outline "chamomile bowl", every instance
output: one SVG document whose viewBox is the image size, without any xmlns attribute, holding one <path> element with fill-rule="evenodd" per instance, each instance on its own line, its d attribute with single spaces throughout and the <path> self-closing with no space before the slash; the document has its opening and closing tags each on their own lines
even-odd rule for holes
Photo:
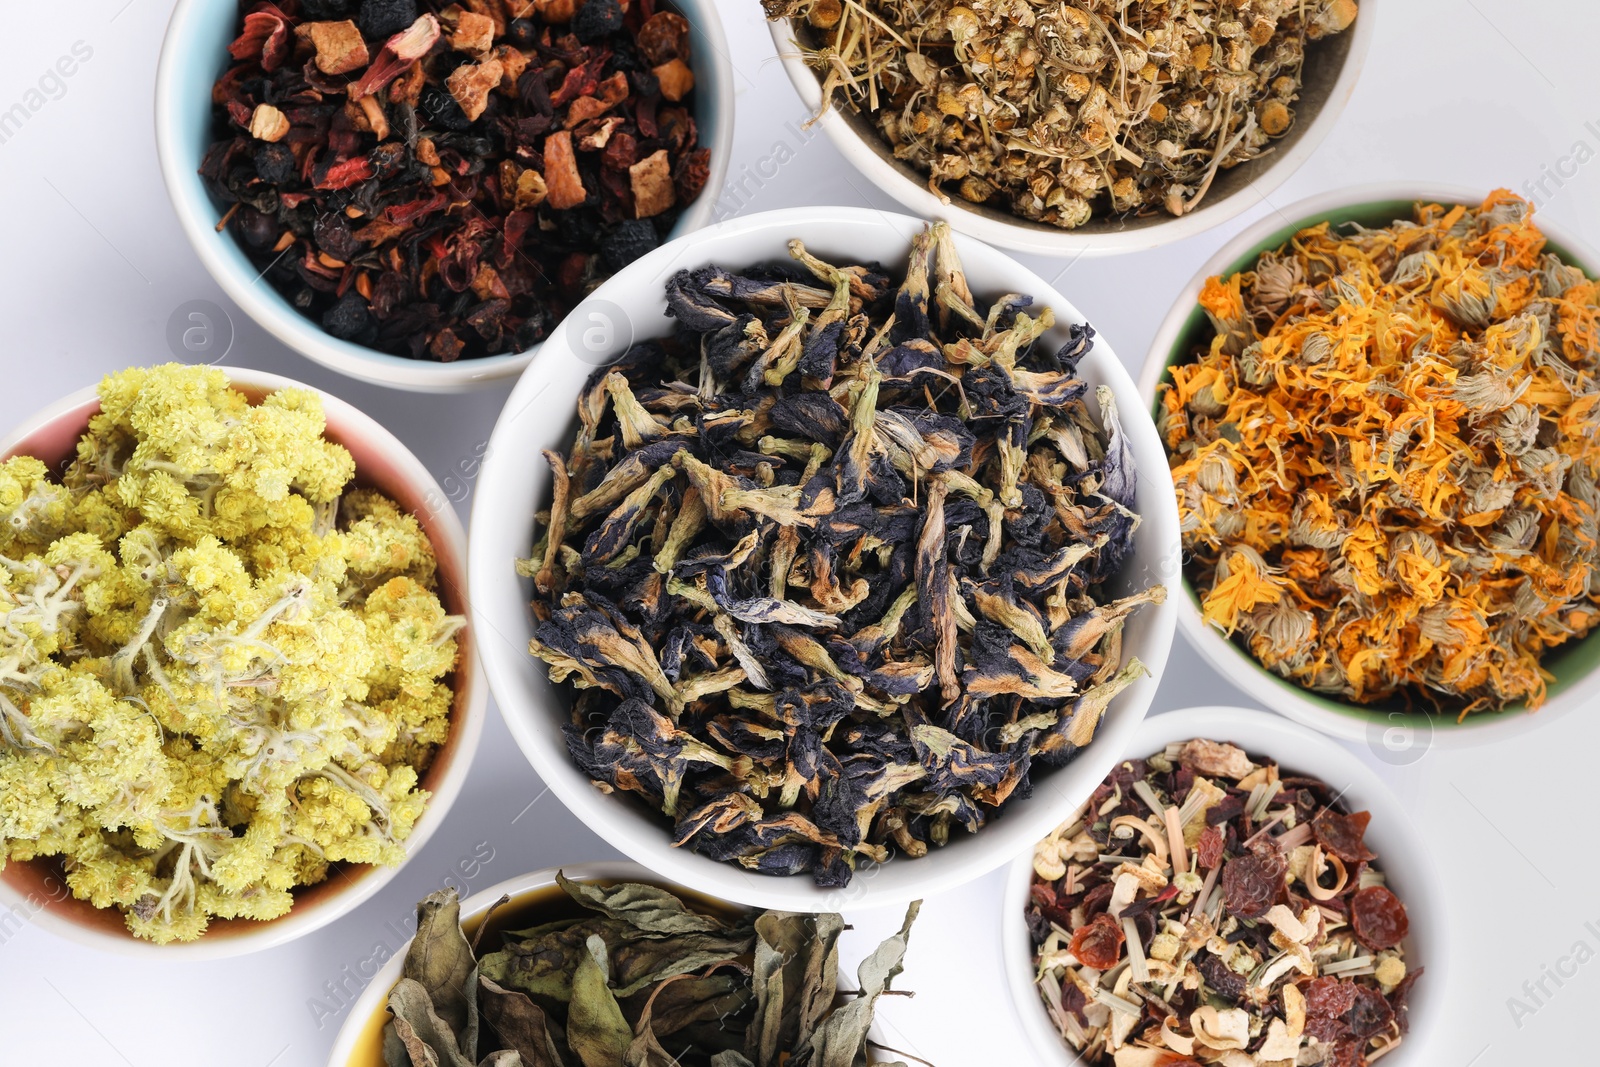
<svg viewBox="0 0 1600 1067">
<path fill-rule="evenodd" d="M 1357 18 L 1346 30 L 1307 48 L 1294 125 L 1267 152 L 1253 160 L 1219 172 L 1198 208 L 1179 217 L 1160 211 L 1144 216 L 1099 216 L 1072 230 L 1024 219 L 999 206 L 973 204 L 953 195 L 947 200 L 929 190 L 926 174 L 897 158 L 871 117 L 841 104 L 822 110 L 824 73 L 806 64 L 805 50 L 825 42 L 802 20 L 783 19 L 769 22 L 770 34 L 785 71 L 809 114 L 820 115 L 819 123 L 833 145 L 867 180 L 916 215 L 947 220 L 954 229 L 1003 248 L 1031 254 L 1078 257 L 1115 255 L 1158 248 L 1203 233 L 1256 206 L 1304 163 L 1333 128 L 1356 87 L 1375 33 L 1374 0 L 1362 0 Z"/>
<path fill-rule="evenodd" d="M 560 872 L 573 882 L 610 885 L 622 882 L 648 883 L 672 891 L 703 913 L 727 915 L 733 909 L 726 903 L 666 881 L 638 863 L 611 861 L 545 869 L 518 876 L 471 896 L 460 904 L 461 925 L 470 937 L 477 935 L 491 908 L 504 897 L 510 898 L 496 908 L 489 934 L 536 925 L 539 920 L 565 917 L 566 912 L 543 910 L 569 903 L 555 879 Z M 409 940 L 375 975 L 351 1007 L 347 1020 L 335 1039 L 326 1067 L 384 1067 L 383 1032 L 390 1015 L 386 1004 L 390 993 L 401 978 L 410 944 Z"/>
<path fill-rule="evenodd" d="M 1382 1062 L 1398 1067 L 1413 1067 L 1430 1062 L 1444 1025 L 1450 982 L 1450 942 L 1452 930 L 1443 887 L 1423 837 L 1412 824 L 1400 802 L 1373 771 L 1343 747 L 1310 730 L 1267 712 L 1216 706 L 1192 708 L 1150 716 L 1134 734 L 1121 757 L 1142 759 L 1172 743 L 1198 738 L 1231 743 L 1251 754 L 1275 759 L 1284 771 L 1318 777 L 1338 792 L 1349 811 L 1371 811 L 1372 819 L 1365 836 L 1391 887 L 1405 905 L 1411 925 L 1403 944 L 1408 968 L 1426 967 L 1408 1001 L 1409 1034 Z M 1034 873 L 1031 847 L 1015 859 L 1009 871 L 1002 900 L 1002 950 L 1007 981 L 1018 1018 L 1043 1067 L 1082 1067 L 1083 1062 L 1059 1034 L 1035 986 L 1034 947 L 1025 917 Z"/>
<path fill-rule="evenodd" d="M 861 208 L 811 207 L 762 213 L 725 222 L 659 249 L 626 268 L 578 307 L 515 387 L 492 434 L 474 505 L 470 559 L 474 617 L 491 686 L 510 730 L 542 781 L 590 828 L 637 862 L 680 884 L 719 898 L 762 907 L 812 912 L 904 904 L 994 871 L 1050 829 L 1102 779 L 1145 714 L 1167 660 L 1173 623 L 1170 603 L 1146 606 L 1134 616 L 1124 635 L 1123 657 L 1137 657 L 1151 672 L 1113 700 L 1095 738 L 1071 763 L 1038 777 L 1031 797 L 1014 800 L 1004 813 L 973 834 L 960 833 L 922 858 L 885 863 L 860 873 L 843 889 L 819 889 L 810 878 L 763 875 L 672 846 L 671 826 L 632 797 L 599 792 L 570 756 L 561 730 L 571 707 L 567 689 L 550 682 L 545 665 L 528 653 L 534 630 L 531 581 L 517 577 L 516 560 L 532 554 L 535 514 L 548 505 L 552 478 L 540 450 L 566 451 L 571 445 L 577 399 L 596 366 L 618 358 L 630 343 L 671 333 L 663 286 L 676 271 L 714 264 L 731 269 L 787 257 L 787 241 L 796 237 L 821 258 L 838 263 L 904 263 L 921 220 Z M 1177 577 L 1177 518 L 1159 441 L 1111 347 L 1101 340 L 1084 359 L 1077 373 L 1092 387 L 1107 386 L 1116 398 L 1139 471 L 1136 507 L 1144 518 L 1115 592 L 1120 595 Z M 1032 271 L 978 241 L 956 235 L 956 245 L 978 302 L 1021 292 L 1054 309 L 1057 325 L 1040 343 L 1059 346 L 1082 317 L 1068 300 Z"/>
<path fill-rule="evenodd" d="M 229 65 L 228 45 L 239 33 L 240 5 L 216 0 L 178 0 L 168 26 L 157 70 L 155 116 L 157 152 L 166 187 L 184 233 L 211 276 L 234 303 L 277 339 L 306 358 L 360 381 L 411 391 L 453 393 L 490 386 L 519 375 L 540 348 L 448 363 L 409 359 L 336 338 L 298 310 L 262 276 L 232 232 L 217 230 L 224 211 L 209 193 L 198 172 L 213 135 L 212 85 Z M 711 150 L 710 174 L 703 193 L 680 215 L 671 236 L 679 236 L 701 228 L 713 220 L 717 193 L 722 187 L 732 148 L 734 113 L 733 71 L 721 19 L 714 0 L 672 0 L 671 6 L 691 24 L 696 79 L 695 118 L 703 145 Z"/>
<path fill-rule="evenodd" d="M 42 859 L 8 863 L 0 874 L 0 911 L 92 948 L 149 959 L 207 960 L 240 956 L 272 948 L 310 934 L 354 910 L 392 880 L 400 868 L 339 864 L 322 883 L 296 890 L 293 910 L 278 919 L 263 922 L 246 919 L 214 920 L 198 941 L 160 945 L 133 937 L 117 908 L 99 909 L 71 895 L 58 862 Z M 436 554 L 439 597 L 448 613 L 467 614 L 466 537 L 451 503 L 424 466 L 397 438 L 366 414 L 334 396 L 289 379 L 260 371 L 228 368 L 229 383 L 255 401 L 287 387 L 318 392 L 326 415 L 325 438 L 345 447 L 356 461 L 355 485 L 379 490 L 418 519 Z M 450 681 L 454 694 L 449 735 L 420 782 L 432 794 L 404 847 L 414 857 L 441 825 L 464 784 L 486 720 L 487 690 L 477 658 L 475 633 L 470 626 L 459 634 L 460 656 Z M 58 401 L 0 439 L 0 458 L 31 454 L 57 469 L 70 458 L 100 403 L 93 385 Z"/>
<path fill-rule="evenodd" d="M 1600 696 L 1600 630 L 1553 650 L 1541 663 L 1551 676 L 1546 704 L 1534 711 L 1519 703 L 1497 712 L 1474 712 L 1463 719 L 1408 710 L 1396 700 L 1365 705 L 1310 691 L 1269 671 L 1244 647 L 1204 620 L 1197 592 L 1185 573 L 1174 592 L 1181 632 L 1221 674 L 1265 706 L 1333 737 L 1366 743 L 1380 759 L 1397 766 L 1413 763 L 1430 748 L 1493 743 L 1528 731 L 1579 708 L 1593 709 Z M 1208 338 L 1209 325 L 1197 299 L 1207 279 L 1251 269 L 1261 252 L 1280 247 L 1302 229 L 1324 222 L 1380 227 L 1411 216 L 1416 202 L 1476 206 L 1484 201 L 1485 193 L 1441 184 L 1397 183 L 1340 190 L 1299 201 L 1247 228 L 1210 258 L 1183 289 L 1155 336 L 1141 374 L 1140 387 L 1144 408 L 1159 420 L 1161 391 L 1171 368 L 1191 361 L 1196 345 Z M 1565 231 L 1535 218 L 1551 250 L 1592 278 L 1600 277 L 1600 256 Z"/>
</svg>

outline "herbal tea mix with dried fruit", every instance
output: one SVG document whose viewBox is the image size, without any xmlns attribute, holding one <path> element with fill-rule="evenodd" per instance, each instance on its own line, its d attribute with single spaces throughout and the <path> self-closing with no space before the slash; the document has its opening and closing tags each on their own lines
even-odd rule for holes
<svg viewBox="0 0 1600 1067">
<path fill-rule="evenodd" d="M 1238 275 L 1208 279 L 1199 301 L 1214 329 L 1192 361 L 1172 367 L 1161 401 L 1191 579 L 1207 621 L 1239 639 L 1271 671 L 1309 689 L 1365 703 L 1394 695 L 1458 715 L 1544 701 L 1548 678 L 1540 662 L 1550 650 L 1591 633 L 1600 617 L 1600 286 L 1549 251 L 1525 200 L 1500 191 L 1475 208 L 1417 204 L 1415 218 L 1380 228 L 1314 226 Z"/>
<path fill-rule="evenodd" d="M 1424 968 L 1409 966 L 1402 943 L 1408 931 L 1408 915 L 1363 840 L 1371 815 L 1343 810 L 1328 785 L 1226 744 L 1196 739 L 1119 765 L 1076 816 L 1036 847 L 1027 918 L 1036 952 L 1038 989 L 1053 1022 L 1085 1063 L 1132 1067 L 1203 1063 L 1362 1067 L 1399 1045 L 1407 1030 L 1407 998 Z"/>
<path fill-rule="evenodd" d="M 590 381 L 578 401 L 579 432 L 565 456 L 549 453 L 555 491 L 525 575 L 534 578 L 535 654 L 577 694 L 566 732 L 571 755 L 600 788 L 634 794 L 665 816 L 678 845 L 773 875 L 810 872 L 820 885 L 845 885 L 859 862 L 923 854 L 958 828 L 974 832 L 1029 788 L 1035 765 L 1059 766 L 1090 742 L 1111 699 L 1145 671 L 1122 653 L 1123 624 L 1141 605 L 1165 598 L 1160 585 L 1115 600 L 1111 591 L 1134 545 L 1136 469 L 1109 389 L 1091 390 L 1074 372 L 1094 341 L 1088 325 L 1074 325 L 1064 346 L 1045 343 L 1054 315 L 1013 293 L 979 312 L 945 225 L 918 234 L 899 280 L 874 265 L 834 266 L 791 240 L 791 262 L 763 264 L 737 275 L 714 265 L 675 275 L 666 295 L 676 334 L 637 345 Z"/>
<path fill-rule="evenodd" d="M 6 668 L 0 680 L 0 863 L 59 857 L 75 897 L 122 911 L 135 935 L 161 942 L 196 939 L 212 917 L 271 920 L 291 910 L 295 888 L 322 882 L 337 862 L 396 864 L 429 796 L 418 780 L 448 736 L 460 619 L 447 615 L 436 594 L 434 550 L 415 518 L 375 491 L 349 488 L 355 465 L 347 450 L 326 440 L 320 399 L 304 390 L 282 390 L 253 405 L 218 370 L 172 365 L 111 375 L 100 386 L 100 406 L 59 483 L 41 460 L 22 455 L 0 464 L 0 646 Z"/>
<path fill-rule="evenodd" d="M 445 5 L 434 0 L 244 0 L 242 32 L 229 48 L 234 63 L 215 85 L 215 138 L 200 171 L 227 212 L 224 218 L 269 283 L 333 336 L 397 355 L 442 361 L 526 350 L 536 344 L 594 285 L 658 244 L 708 180 L 709 150 L 700 147 L 693 106 L 689 24 L 652 0 L 543 0 L 528 4 L 480 0 Z"/>
<path fill-rule="evenodd" d="M 418 905 L 418 932 L 406 956 L 402 978 L 389 995 L 383 1049 L 385 1067 L 554 1067 L 576 1063 L 588 1067 L 866 1067 L 874 1009 L 901 971 L 917 903 L 908 910 L 902 929 L 861 962 L 855 991 L 838 988 L 838 938 L 845 928 L 841 916 L 745 911 L 715 916 L 656 886 L 633 883 L 603 885 L 575 882 L 556 875 L 570 907 L 508 917 L 505 922 L 537 918 L 538 926 L 500 933 L 481 944 L 489 921 L 503 927 L 496 905 L 470 940 L 462 930 L 454 890 L 433 894 Z"/>
<path fill-rule="evenodd" d="M 1348 28 L 1356 16 L 1356 0 L 1087 0 L 1077 5 L 1007 0 L 762 0 L 769 18 L 790 17 L 807 60 L 823 81 L 824 108 L 841 93 L 847 106 L 864 111 L 896 158 L 925 174 L 934 194 L 999 207 L 1025 219 L 1070 229 L 1107 215 L 1165 213 L 1180 216 L 1198 207 L 1220 170 L 1261 156 L 1291 127 L 1308 46 Z"/>
</svg>

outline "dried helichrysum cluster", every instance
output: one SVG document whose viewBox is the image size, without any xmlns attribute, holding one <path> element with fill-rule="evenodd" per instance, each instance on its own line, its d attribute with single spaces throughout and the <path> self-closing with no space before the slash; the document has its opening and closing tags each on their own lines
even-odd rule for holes
<svg viewBox="0 0 1600 1067">
<path fill-rule="evenodd" d="M 566 896 L 508 916 L 505 899 L 489 912 L 471 941 L 461 928 L 455 891 L 434 893 L 418 905 L 417 935 L 407 953 L 401 979 L 389 994 L 384 1035 L 385 1062 L 391 1067 L 434 1065 L 499 1067 L 856 1067 L 868 1062 L 868 1036 L 877 1003 L 900 973 L 919 902 L 909 907 L 902 928 L 862 961 L 853 993 L 839 989 L 838 939 L 846 928 L 840 915 L 698 909 L 665 888 L 637 883 L 601 885 L 570 881 L 558 871 L 557 882 Z M 505 925 L 531 919 L 539 923 L 526 929 L 504 930 Z M 502 931 L 482 936 L 491 918 Z"/>
<path fill-rule="evenodd" d="M 467 0 L 463 4 L 407 0 L 286 0 L 244 4 L 242 31 L 229 50 L 234 63 L 214 86 L 216 138 L 200 170 L 244 248 L 272 286 L 336 337 L 397 355 L 443 361 L 528 350 L 597 282 L 656 246 L 707 181 L 710 163 L 693 118 L 689 23 L 646 0 L 624 5 L 618 0 Z"/>
<path fill-rule="evenodd" d="M 434 592 L 435 555 L 418 522 L 376 491 L 347 489 L 355 467 L 348 451 L 323 439 L 324 417 L 316 394 L 284 389 L 253 405 L 218 370 L 173 365 L 112 375 L 101 384 L 101 406 L 59 483 L 39 459 L 16 456 L 0 470 L 0 863 L 58 856 L 73 894 L 102 908 L 120 908 L 134 934 L 161 942 L 198 938 L 212 917 L 270 920 L 291 910 L 294 888 L 322 881 L 339 862 L 396 864 L 427 799 L 418 778 L 448 734 L 459 619 L 447 616 Z"/>
<path fill-rule="evenodd" d="M 1239 275 L 1209 279 L 1199 299 L 1214 329 L 1192 361 L 1173 366 L 1161 400 L 1191 577 L 1208 622 L 1237 637 L 1272 671 L 1310 689 L 1367 703 L 1396 694 L 1458 714 L 1545 699 L 1544 653 L 1589 633 L 1600 618 L 1600 302 L 1596 282 L 1549 251 L 1525 201 L 1501 191 L 1478 207 L 1418 205 L 1415 218 L 1380 228 L 1314 226 Z"/>
<path fill-rule="evenodd" d="M 860 860 L 885 861 L 892 847 L 916 857 L 960 827 L 973 832 L 1029 786 L 1034 764 L 1061 764 L 1089 742 L 1110 700 L 1145 671 L 1122 654 L 1122 625 L 1139 606 L 1165 598 L 1160 585 L 1115 600 L 1110 591 L 1134 545 L 1136 470 L 1109 388 L 1097 390 L 1098 417 L 1075 368 L 1092 345 L 1092 329 L 1075 324 L 1065 345 L 1043 343 L 1054 316 L 1014 293 L 978 311 L 944 224 L 915 235 L 909 263 L 898 283 L 874 266 L 833 266 L 790 241 L 791 260 L 733 274 L 712 265 L 673 276 L 666 298 L 678 332 L 637 346 L 590 381 L 578 401 L 579 433 L 565 456 L 545 453 L 554 470 L 554 496 L 526 572 L 535 582 L 533 650 L 556 679 L 580 688 L 567 733 L 572 756 L 602 787 L 638 794 L 673 822 L 677 844 L 766 873 L 810 873 L 823 885 L 846 884 Z"/>
<path fill-rule="evenodd" d="M 934 194 L 1002 207 L 1023 218 L 1071 229 L 1106 215 L 1163 211 L 1179 216 L 1198 207 L 1220 169 L 1255 159 L 1291 127 L 1308 45 L 1350 27 L 1358 9 L 1354 0 L 1090 0 L 1074 5 L 1015 0 L 763 0 L 769 17 L 790 17 L 823 84 L 824 107 L 841 92 L 850 106 L 865 110 L 897 158 L 925 173 Z"/>
<path fill-rule="evenodd" d="M 1141 1067 L 1203 1063 L 1242 1067 L 1363 1067 L 1399 1045 L 1408 1031 L 1408 997 L 1424 968 L 1408 965 L 1404 946 L 1410 918 L 1364 842 L 1369 812 L 1346 813 L 1328 784 L 1252 758 L 1234 745 L 1194 739 L 1119 765 L 1079 812 L 1036 846 L 1026 921 L 1035 947 L 1038 991 L 1052 1020 L 1084 1064 Z"/>
</svg>

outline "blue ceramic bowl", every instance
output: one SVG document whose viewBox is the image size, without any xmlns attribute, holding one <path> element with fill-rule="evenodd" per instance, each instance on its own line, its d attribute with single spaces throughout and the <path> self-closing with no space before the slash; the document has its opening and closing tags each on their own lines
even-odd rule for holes
<svg viewBox="0 0 1600 1067">
<path fill-rule="evenodd" d="M 238 35 L 240 6 L 228 0 L 179 0 L 170 21 L 158 67 L 155 114 L 158 155 L 168 191 L 187 238 L 219 285 L 242 310 L 281 341 L 312 361 L 359 380 L 413 391 L 459 392 L 517 377 L 539 349 L 444 364 L 395 356 L 335 338 L 302 314 L 263 279 L 232 233 L 216 231 L 224 209 L 208 192 L 197 171 L 212 140 L 212 86 L 230 63 L 226 46 Z M 711 149 L 711 173 L 704 192 L 681 216 L 670 237 L 679 237 L 712 222 L 716 196 L 724 183 L 733 137 L 733 72 L 723 28 L 714 0 L 672 0 L 693 28 L 696 116 L 702 143 Z"/>
</svg>

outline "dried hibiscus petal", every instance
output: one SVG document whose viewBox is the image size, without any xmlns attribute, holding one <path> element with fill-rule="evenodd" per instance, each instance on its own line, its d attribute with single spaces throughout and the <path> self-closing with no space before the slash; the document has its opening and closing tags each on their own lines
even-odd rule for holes
<svg viewBox="0 0 1600 1067">
<path fill-rule="evenodd" d="M 1102 913 L 1074 933 L 1070 943 L 1070 951 L 1083 965 L 1103 971 L 1115 965 L 1120 958 L 1125 935 L 1119 923 L 1108 914 Z"/>
<path fill-rule="evenodd" d="M 1351 923 L 1357 938 L 1369 949 L 1380 950 L 1394 947 L 1404 939 L 1409 929 L 1409 920 L 1405 907 L 1395 894 L 1384 886 L 1370 886 L 1355 893 L 1351 900 Z"/>
</svg>

